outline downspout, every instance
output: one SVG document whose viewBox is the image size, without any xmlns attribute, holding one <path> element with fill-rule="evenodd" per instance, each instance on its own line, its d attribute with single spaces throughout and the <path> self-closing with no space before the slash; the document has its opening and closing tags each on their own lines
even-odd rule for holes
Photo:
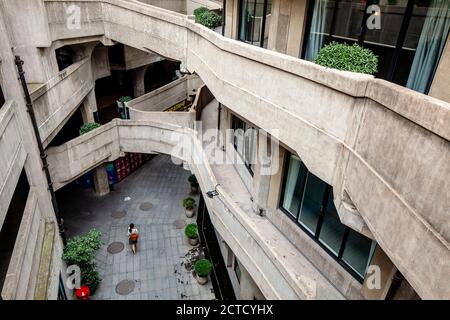
<svg viewBox="0 0 450 320">
<path fill-rule="evenodd" d="M 49 191 L 51 195 L 52 204 L 54 210 L 58 225 L 59 232 L 62 239 L 64 245 L 66 245 L 66 238 L 62 220 L 59 214 L 59 211 L 53 186 L 48 168 L 47 157 L 45 150 L 42 143 L 41 138 L 37 124 L 35 114 L 33 108 L 32 102 L 26 82 L 25 77 L 25 72 L 23 71 L 23 67 L 24 61 L 20 59 L 20 56 L 15 56 L 15 61 L 24 93 L 26 102 L 27 110 L 30 116 L 35 136 L 38 146 L 43 167 L 42 168 L 45 173 Z"/>
<path fill-rule="evenodd" d="M 222 17 L 222 36 L 225 36 L 225 32 L 226 16 L 226 0 L 223 0 Z"/>
</svg>

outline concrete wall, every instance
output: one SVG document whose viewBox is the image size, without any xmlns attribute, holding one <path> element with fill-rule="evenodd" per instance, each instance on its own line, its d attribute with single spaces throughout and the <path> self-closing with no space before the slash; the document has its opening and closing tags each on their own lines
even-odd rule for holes
<svg viewBox="0 0 450 320">
<path fill-rule="evenodd" d="M 142 111 L 163 111 L 168 108 L 184 100 L 188 97 L 188 93 L 187 89 L 188 85 L 188 78 L 189 77 L 185 76 L 169 83 L 169 84 L 159 88 L 139 97 L 132 100 L 127 103 L 127 106 L 134 109 Z"/>
<path fill-rule="evenodd" d="M 334 186 L 335 200 L 343 222 L 360 231 L 367 226 L 379 244 L 422 297 L 448 297 L 448 288 L 444 287 L 449 259 L 448 188 L 449 164 L 445 160 L 449 155 L 449 108 L 447 104 L 386 82 L 349 73 L 327 70 L 309 63 L 226 39 L 186 20 L 183 16 L 132 3 L 115 0 L 99 2 L 75 2 L 82 7 L 82 29 L 72 30 L 65 27 L 65 4 L 69 1 L 46 1 L 45 6 L 49 17 L 51 40 L 72 39 L 102 35 L 144 50 L 154 51 L 168 57 L 186 62 L 189 70 L 197 72 L 220 101 L 242 116 L 264 129 L 281 128 L 280 140 L 299 155 L 313 173 Z M 31 186 L 39 186 L 38 197 L 44 213 L 51 219 L 52 210 L 39 162 L 38 153 L 28 124 L 22 132 L 24 136 L 24 147 L 31 159 L 26 166 L 30 174 Z M 6 98 L 21 97 L 11 56 L 9 40 L 2 38 L 2 78 L 7 85 L 2 85 Z M 49 121 L 53 112 L 42 116 L 44 132 L 54 132 L 64 117 Z M 7 200 L 15 186 L 14 174 L 6 180 L 0 195 Z M 19 116 L 19 123 L 28 123 L 22 99 Z M 348 201 L 356 206 L 357 212 L 348 214 Z M 59 89 L 54 96 L 70 94 L 71 90 Z M 13 153 L 2 153 L 7 155 L 6 163 L 14 162 Z M 8 139 L 6 148 L 12 148 L 14 140 Z M 96 157 L 87 159 L 91 162 L 104 161 Z M 52 104 L 47 102 L 38 112 Z M 3 106 L 0 116 L 7 114 Z M 2 121 L 6 130 L 11 126 Z M 55 85 L 60 81 L 50 80 Z M 78 97 L 70 101 L 79 102 Z M 38 75 L 39 70 L 30 74 Z"/>
<path fill-rule="evenodd" d="M 35 191 L 31 190 L 29 194 L 26 206 L 23 215 L 10 263 L 6 276 L 2 292 L 3 299 L 8 300 L 22 300 L 32 298 L 32 293 L 34 292 L 38 270 L 40 253 L 43 234 L 43 223 Z"/>
<path fill-rule="evenodd" d="M 36 89 L 30 93 L 32 98 L 37 121 L 40 131 L 41 137 L 46 146 L 63 126 L 91 90 L 93 90 L 95 85 L 91 64 L 91 59 L 88 57 L 78 62 L 77 62 L 60 72 L 46 83 Z M 23 66 L 27 69 L 27 63 Z"/>
<path fill-rule="evenodd" d="M 342 298 L 335 288 L 324 280 L 305 276 L 313 271 L 307 268 L 314 268 L 282 237 L 275 243 L 270 242 L 276 229 L 270 222 L 247 212 L 236 203 L 229 195 L 230 190 L 218 187 L 223 201 L 213 200 L 205 196 L 214 226 L 236 255 L 243 265 L 254 277 L 265 297 L 275 299 L 311 299 L 325 297 Z M 48 150 L 51 174 L 56 186 L 60 186 L 101 162 L 113 160 L 120 156 L 120 152 L 162 153 L 171 154 L 187 162 L 199 181 L 202 191 L 211 190 L 218 183 L 205 155 L 200 142 L 196 137 L 195 131 L 177 126 L 146 121 L 127 121 L 115 119 L 110 123 L 92 131 L 65 144 Z M 181 147 L 180 153 L 174 153 L 175 146 Z M 315 281 L 321 281 L 316 290 Z M 71 170 L 64 170 L 68 165 Z M 283 245 L 281 250 L 279 244 Z"/>
<path fill-rule="evenodd" d="M 23 167 L 26 159 L 26 152 L 21 131 L 22 131 L 19 118 L 16 112 L 17 105 L 11 100 L 0 109 L 0 179 L 0 226 L 2 225 L 7 213 L 10 202 L 12 198 Z"/>
<path fill-rule="evenodd" d="M 100 32 L 98 21 L 103 21 L 104 32 L 107 37 L 137 48 L 152 50 L 163 56 L 183 61 L 190 71 L 195 71 L 208 86 L 217 99 L 235 112 L 267 131 L 273 128 L 281 128 L 279 139 L 298 154 L 313 173 L 334 187 L 335 202 L 343 222 L 361 232 L 367 225 L 377 241 L 410 282 L 423 297 L 449 296 L 449 289 L 442 286 L 449 259 L 449 232 L 448 215 L 449 197 L 447 193 L 450 169 L 443 159 L 448 158 L 450 133 L 447 123 L 450 116 L 448 104 L 381 80 L 375 80 L 369 76 L 326 69 L 308 62 L 224 38 L 178 14 L 147 6 L 115 0 L 88 3 L 75 1 L 91 13 L 92 18 L 84 18 L 82 28 L 85 35 Z M 64 30 L 59 22 L 63 16 L 63 5 L 74 1 L 47 1 L 46 5 L 50 19 L 50 28 L 53 40 L 76 36 L 71 30 Z M 347 200 L 357 206 L 354 212 L 344 209 Z M 436 261 L 431 272 L 425 261 Z M 399 174 L 401 167 L 408 168 L 408 174 Z M 425 150 L 419 141 L 427 141 Z M 397 228 L 394 233 L 386 225 Z"/>
<path fill-rule="evenodd" d="M 55 216 L 42 167 L 42 162 L 39 156 L 39 152 L 26 106 L 14 61 L 14 55 L 19 54 L 24 58 L 29 56 L 30 50 L 26 47 L 19 47 L 13 38 L 22 33 L 19 38 L 33 45 L 46 45 L 51 43 L 38 37 L 34 38 L 36 32 L 45 37 L 45 30 L 42 30 L 42 20 L 45 16 L 42 1 L 33 1 L 27 2 L 27 8 L 22 8 L 25 3 L 14 1 L 1 1 L 0 8 L 0 79 L 6 102 L 0 111 L 0 208 L 1 226 L 10 203 L 11 197 L 16 188 L 20 173 L 24 168 L 30 188 L 30 193 L 20 227 L 22 232 L 18 234 L 10 266 L 5 284 L 5 290 L 2 294 L 3 299 L 11 299 L 17 297 L 24 299 L 32 299 L 37 278 L 36 266 L 40 264 L 40 252 L 42 235 L 41 226 L 43 222 L 55 223 Z M 29 79 L 34 80 L 41 75 L 44 81 L 48 74 L 40 73 L 44 69 L 27 59 L 30 66 L 26 74 Z M 16 14 L 29 24 L 19 23 L 20 19 L 14 22 L 21 24 L 16 31 L 15 25 L 9 18 L 15 9 L 24 9 Z M 54 255 L 60 257 L 62 252 L 60 246 L 54 250 Z M 47 279 L 49 283 L 56 279 Z M 55 242 L 61 240 L 56 236 Z M 49 28 L 45 22 L 44 28 Z M 21 38 L 26 35 L 29 39 Z"/>
</svg>

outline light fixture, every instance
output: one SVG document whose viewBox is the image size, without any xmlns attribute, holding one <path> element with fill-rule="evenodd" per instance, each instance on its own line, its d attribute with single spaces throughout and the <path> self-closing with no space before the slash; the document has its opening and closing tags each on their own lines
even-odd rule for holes
<svg viewBox="0 0 450 320">
<path fill-rule="evenodd" d="M 215 190 L 211 190 L 213 191 L 209 191 L 206 193 L 209 198 L 214 198 L 212 197 L 216 196 L 220 194 Z"/>
<path fill-rule="evenodd" d="M 220 184 L 217 184 L 214 189 L 214 190 L 206 192 L 206 193 L 209 198 L 213 198 L 215 196 L 219 195 L 219 192 L 217 190 L 217 186 Z"/>
</svg>

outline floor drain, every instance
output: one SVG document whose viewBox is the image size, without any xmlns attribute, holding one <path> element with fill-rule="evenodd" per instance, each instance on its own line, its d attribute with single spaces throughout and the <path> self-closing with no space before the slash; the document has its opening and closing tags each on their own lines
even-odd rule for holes
<svg viewBox="0 0 450 320">
<path fill-rule="evenodd" d="M 154 204 L 147 202 L 143 202 L 145 203 L 141 203 L 140 208 L 140 210 L 144 211 L 148 211 L 152 209 L 153 205 Z"/>
<path fill-rule="evenodd" d="M 111 215 L 112 217 L 117 219 L 122 218 L 126 215 L 126 211 L 124 210 L 117 210 L 119 211 L 114 211 Z"/>
<path fill-rule="evenodd" d="M 116 254 L 119 253 L 124 250 L 124 243 L 120 242 L 113 242 L 108 246 L 107 251 L 112 254 Z"/>
<path fill-rule="evenodd" d="M 127 295 L 134 291 L 135 287 L 135 282 L 132 280 L 124 280 L 120 282 L 119 282 L 116 287 L 116 293 L 122 295 Z"/>
<path fill-rule="evenodd" d="M 174 225 L 176 229 L 183 229 L 185 227 L 186 223 L 186 221 L 181 219 L 182 220 L 176 220 L 174 221 Z"/>
</svg>

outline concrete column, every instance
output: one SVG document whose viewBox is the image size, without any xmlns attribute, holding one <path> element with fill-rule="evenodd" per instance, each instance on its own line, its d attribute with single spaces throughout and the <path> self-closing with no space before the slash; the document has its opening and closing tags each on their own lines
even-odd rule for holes
<svg viewBox="0 0 450 320">
<path fill-rule="evenodd" d="M 279 52 L 288 54 L 292 56 L 299 57 L 301 52 L 302 42 L 305 26 L 307 10 L 307 0 L 273 0 L 268 43 L 268 49 Z"/>
<path fill-rule="evenodd" d="M 83 121 L 83 123 L 88 123 L 93 122 L 95 121 L 94 116 L 94 112 L 97 111 L 97 107 L 94 88 L 88 94 L 85 99 L 80 106 L 80 110 L 82 115 Z"/>
<path fill-rule="evenodd" d="M 106 164 L 101 164 L 100 166 L 95 169 L 93 177 L 94 182 L 95 192 L 98 196 L 102 196 L 107 194 L 110 192 L 107 173 L 106 170 Z"/>
<path fill-rule="evenodd" d="M 132 70 L 133 84 L 134 96 L 135 98 L 141 96 L 145 94 L 145 74 L 148 66 L 144 66 Z"/>
<path fill-rule="evenodd" d="M 270 147 L 270 139 L 267 134 L 259 130 L 257 134 L 257 150 L 256 161 L 253 180 L 253 202 L 252 207 L 254 212 L 258 214 L 265 214 L 267 211 L 267 202 L 269 195 L 269 190 L 271 177 L 271 173 L 269 172 L 268 167 L 269 162 L 263 163 L 266 161 L 270 161 L 271 152 Z"/>
<path fill-rule="evenodd" d="M 20 55 L 22 60 L 25 62 L 24 68 L 26 73 L 27 82 L 32 83 L 45 83 L 53 76 L 58 73 L 58 68 L 54 49 L 50 47 L 52 44 L 45 6 L 42 0 L 19 1 L 13 0 L 4 0 L 2 3 L 2 10 L 4 13 L 6 27 L 10 36 L 12 46 L 16 55 Z"/>
<path fill-rule="evenodd" d="M 446 102 L 450 102 L 450 90 L 448 90 L 448 84 L 450 81 L 450 42 L 448 37 L 447 41 L 443 51 L 435 74 L 433 80 L 430 90 L 429 95 L 436 98 L 440 99 Z"/>
<path fill-rule="evenodd" d="M 239 14 L 239 1 L 237 0 L 228 0 L 226 1 L 225 16 L 225 37 L 227 37 L 233 39 L 237 39 L 238 32 Z"/>
<path fill-rule="evenodd" d="M 241 270 L 240 289 L 240 296 L 242 300 L 265 300 L 265 298 L 260 290 L 250 275 L 244 267 L 243 267 L 241 263 L 239 266 Z"/>
<path fill-rule="evenodd" d="M 284 161 L 286 150 L 280 146 L 278 148 L 277 167 L 274 173 L 270 177 L 270 181 L 269 192 L 267 202 L 268 213 L 274 212 L 278 209 L 279 201 L 281 196 L 282 184 L 284 168 Z"/>
<path fill-rule="evenodd" d="M 370 264 L 374 270 L 372 271 L 370 267 L 363 284 L 362 292 L 363 296 L 367 299 L 374 300 L 383 300 L 385 299 L 391 285 L 393 277 L 397 270 L 395 266 L 389 258 L 378 245 L 376 248 Z M 377 280 L 375 277 L 379 277 L 379 287 L 374 287 L 374 285 Z M 378 271 L 380 271 L 378 276 Z"/>
</svg>

